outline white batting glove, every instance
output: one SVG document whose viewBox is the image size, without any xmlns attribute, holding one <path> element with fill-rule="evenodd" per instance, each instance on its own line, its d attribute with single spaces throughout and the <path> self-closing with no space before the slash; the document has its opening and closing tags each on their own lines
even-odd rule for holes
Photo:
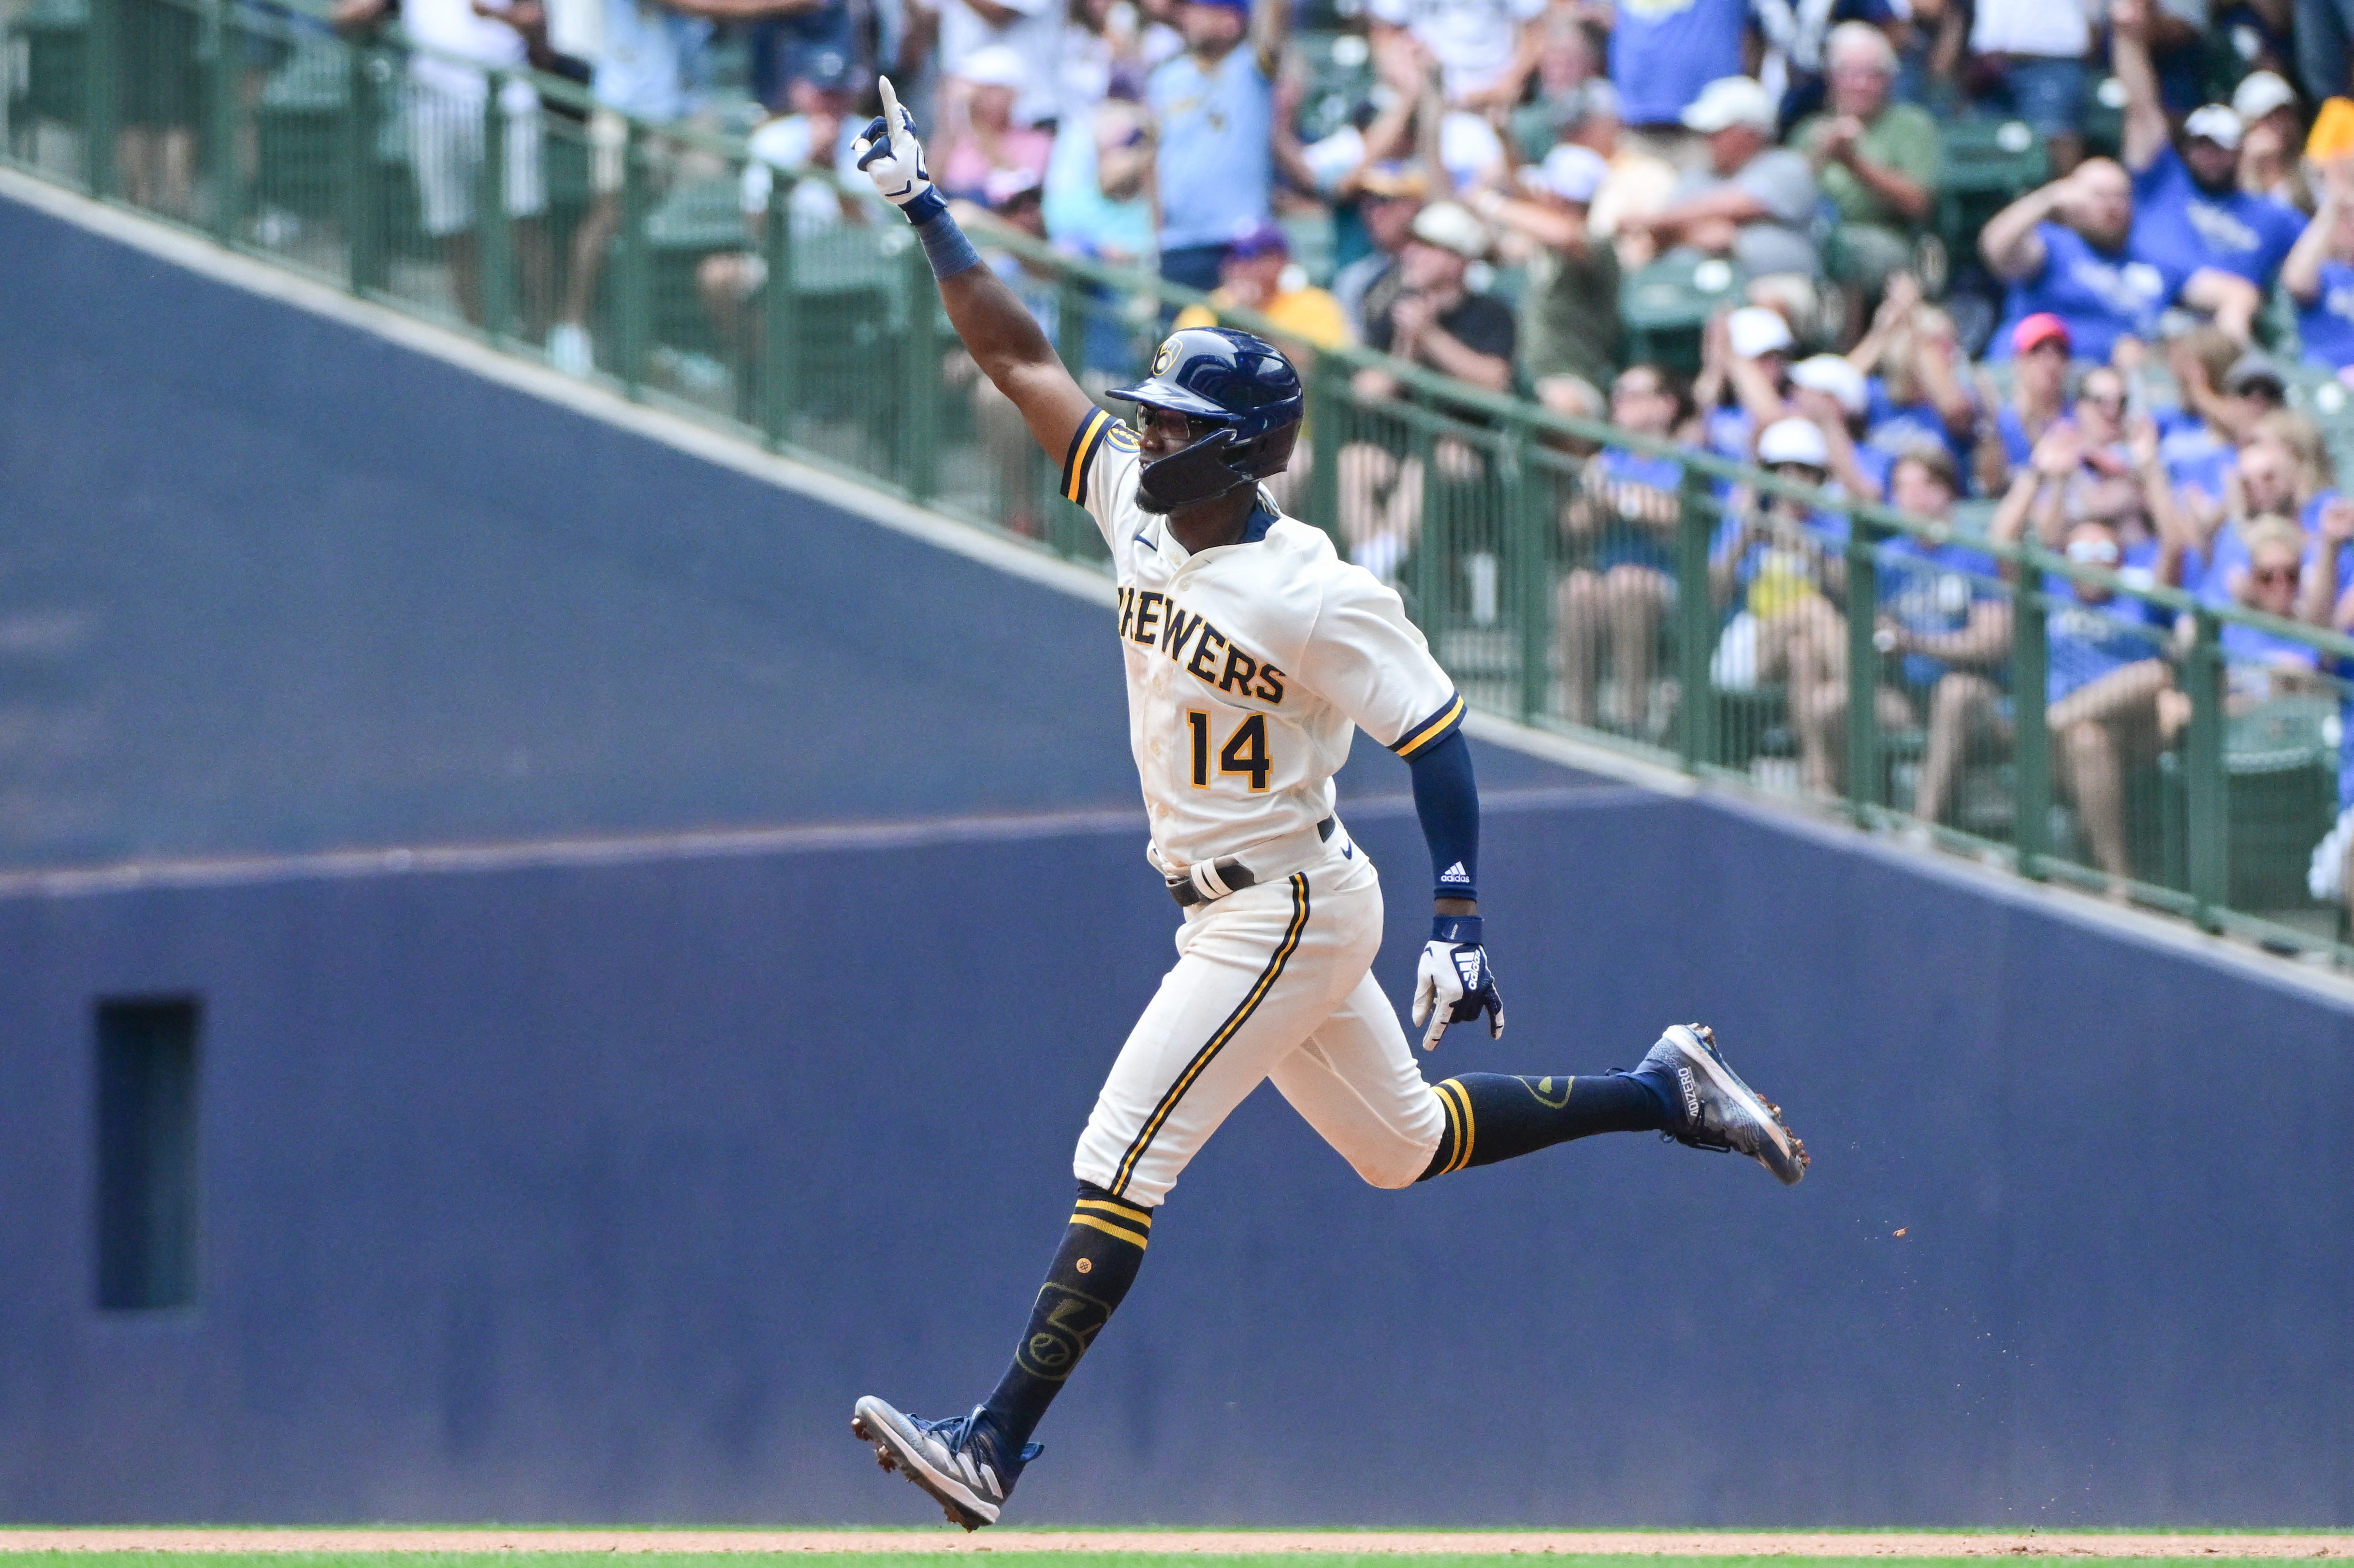
<svg viewBox="0 0 2354 1568">
<path fill-rule="evenodd" d="M 1416 1026 L 1426 1026 L 1421 1044 L 1426 1053 L 1435 1049 L 1450 1022 L 1471 1021 L 1487 1012 L 1491 1038 L 1500 1037 L 1505 1022 L 1500 996 L 1481 942 L 1481 917 L 1440 916 L 1435 918 L 1433 938 L 1426 944 L 1417 967 L 1417 980 L 1412 1016 Z"/>
<path fill-rule="evenodd" d="M 885 113 L 872 121 L 852 146 L 857 166 L 867 174 L 883 197 L 901 208 L 911 223 L 921 223 L 947 205 L 932 184 L 910 113 L 900 105 L 886 76 L 877 79 Z"/>
</svg>

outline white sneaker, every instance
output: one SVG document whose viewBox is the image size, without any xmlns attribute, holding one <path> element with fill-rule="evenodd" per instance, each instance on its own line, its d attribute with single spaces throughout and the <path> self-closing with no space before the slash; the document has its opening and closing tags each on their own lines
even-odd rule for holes
<svg viewBox="0 0 2354 1568">
<path fill-rule="evenodd" d="M 575 323 L 559 323 L 550 329 L 546 344 L 546 357 L 552 367 L 566 375 L 585 379 L 593 373 L 595 366 L 593 343 L 586 328 Z"/>
<path fill-rule="evenodd" d="M 1017 1455 L 1005 1455 L 981 1407 L 965 1416 L 934 1422 L 909 1417 L 871 1394 L 856 1401 L 852 1425 L 854 1436 L 871 1445 L 885 1471 L 898 1471 L 940 1504 L 949 1520 L 970 1531 L 998 1521 L 1003 1504 L 1023 1467 L 1043 1451 L 1038 1444 L 1025 1444 Z"/>
</svg>

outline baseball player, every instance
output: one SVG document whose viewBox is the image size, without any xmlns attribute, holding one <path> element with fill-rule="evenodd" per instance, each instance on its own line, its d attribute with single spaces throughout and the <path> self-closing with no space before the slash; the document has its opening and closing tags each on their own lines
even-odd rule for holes
<svg viewBox="0 0 2354 1568">
<path fill-rule="evenodd" d="M 1287 469 L 1304 414 L 1299 377 L 1270 344 L 1230 329 L 1182 329 L 1160 346 L 1146 381 L 1108 395 L 1137 407 L 1133 429 L 1089 400 L 1018 300 L 979 259 L 929 180 L 913 123 L 883 81 L 884 110 L 856 145 L 859 164 L 916 227 L 961 341 L 1061 468 L 1063 494 L 1093 515 L 1113 554 L 1131 736 L 1151 833 L 1147 854 L 1182 911 L 1177 960 L 1122 1046 L 1076 1148 L 1077 1201 L 1009 1368 L 991 1396 L 966 1416 L 918 1421 L 870 1395 L 855 1402 L 853 1431 L 969 1530 L 994 1522 L 1036 1446 L 1029 1435 L 1135 1279 L 1158 1208 L 1194 1154 L 1257 1083 L 1267 1078 L 1368 1182 L 1392 1189 L 1597 1132 L 1660 1130 L 1685 1144 L 1752 1155 L 1787 1184 L 1800 1181 L 1808 1160 L 1800 1141 L 1725 1063 L 1706 1026 L 1670 1026 L 1632 1073 L 1532 1078 L 1474 1073 L 1427 1085 L 1388 1000 L 1369 974 L 1384 918 L 1379 876 L 1334 814 L 1332 779 L 1362 726 L 1406 760 L 1436 874 L 1433 933 L 1420 959 L 1412 1015 L 1430 1050 L 1449 1024 L 1485 1017 L 1492 1036 L 1505 1024 L 1477 908 L 1478 804 L 1460 698 L 1390 588 L 1338 556 L 1323 532 L 1280 514 L 1257 481 Z"/>
</svg>

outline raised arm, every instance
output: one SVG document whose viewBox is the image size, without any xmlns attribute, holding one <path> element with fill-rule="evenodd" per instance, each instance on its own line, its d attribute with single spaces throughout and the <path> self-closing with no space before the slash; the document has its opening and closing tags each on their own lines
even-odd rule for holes
<svg viewBox="0 0 2354 1568">
<path fill-rule="evenodd" d="M 2111 8 L 2113 71 L 2126 96 L 2121 153 L 2124 165 L 2136 175 L 2148 168 L 2163 151 L 2170 136 L 2149 48 L 2150 0 L 2116 0 Z"/>
<path fill-rule="evenodd" d="M 2348 204 L 2349 175 L 2354 173 L 2341 158 L 2322 165 L 2320 207 L 2285 258 L 2280 274 L 2280 282 L 2300 307 L 2311 307 L 2322 293 L 2321 268 L 2329 259 L 2330 238 Z"/>
<path fill-rule="evenodd" d="M 2166 587 L 2181 587 L 2185 560 L 2197 543 L 2192 524 L 2182 508 L 2160 454 L 2159 438 L 2153 420 L 2147 414 L 2136 415 L 2127 443 L 2129 454 L 2161 546 L 2154 577 Z"/>
<path fill-rule="evenodd" d="M 1028 311 L 995 274 L 983 265 L 929 179 L 910 116 L 899 106 L 890 81 L 884 77 L 879 83 L 885 113 L 872 122 L 854 147 L 860 167 L 916 227 L 953 325 L 976 365 L 1021 412 L 1031 432 L 1051 461 L 1061 462 L 1094 404 L 1066 369 Z"/>
<path fill-rule="evenodd" d="M 2325 629 L 2330 626 L 2332 609 L 2341 596 L 2340 558 L 2349 543 L 2354 543 L 2354 502 L 2337 497 L 2326 503 L 2320 518 L 2319 539 L 2303 586 L 2298 607 L 2298 619 Z"/>
<path fill-rule="evenodd" d="M 1290 7 L 1287 0 L 1254 0 L 1250 9 L 1249 41 L 1262 74 L 1272 83 L 1277 79 L 1288 37 Z"/>
<path fill-rule="evenodd" d="M 2021 282 L 2043 270 L 2047 249 L 2038 229 L 2041 224 L 2055 216 L 2068 190 L 2071 176 L 2064 176 L 2015 200 L 1987 221 L 1979 238 L 1980 254 L 1989 270 L 2006 282 Z"/>
<path fill-rule="evenodd" d="M 2216 324 L 2243 344 L 2252 341 L 2254 318 L 2263 306 L 2263 295 L 2254 284 L 2237 275 L 2213 267 L 2201 267 L 2182 284 L 2178 296 L 2185 306 L 2209 313 Z"/>
</svg>

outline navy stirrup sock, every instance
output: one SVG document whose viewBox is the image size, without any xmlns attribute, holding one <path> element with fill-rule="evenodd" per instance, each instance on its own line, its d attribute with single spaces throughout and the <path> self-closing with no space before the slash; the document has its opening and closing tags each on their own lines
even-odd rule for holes
<svg viewBox="0 0 2354 1568">
<path fill-rule="evenodd" d="M 1133 1283 L 1148 1244 L 1153 1211 L 1115 1197 L 1103 1189 L 1083 1182 L 1065 1235 L 1034 1304 L 1030 1320 L 1011 1365 L 984 1405 L 984 1414 L 1002 1441 L 1004 1452 L 1017 1455 L 1074 1368 Z"/>
<path fill-rule="evenodd" d="M 1513 1158 L 1566 1140 L 1606 1132 L 1658 1130 L 1669 1127 L 1670 1100 L 1659 1085 L 1639 1074 L 1614 1073 L 1606 1075 L 1533 1078 L 1488 1074 L 1465 1074 L 1433 1086 L 1446 1112 L 1446 1132 L 1420 1180 Z"/>
</svg>

